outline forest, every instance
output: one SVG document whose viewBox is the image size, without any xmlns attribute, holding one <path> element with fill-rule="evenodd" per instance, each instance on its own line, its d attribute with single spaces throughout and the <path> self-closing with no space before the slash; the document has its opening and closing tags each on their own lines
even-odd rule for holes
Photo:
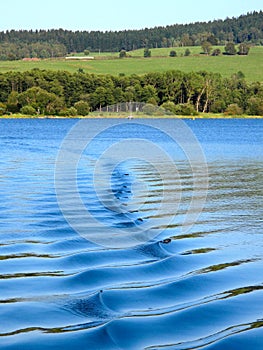
<svg viewBox="0 0 263 350">
<path fill-rule="evenodd" d="M 151 114 L 157 107 L 159 115 L 169 112 L 178 115 L 196 115 L 201 112 L 224 113 L 228 115 L 263 115 L 263 84 L 258 82 L 248 83 L 245 79 L 244 74 L 240 71 L 229 78 L 223 78 L 219 73 L 199 72 L 186 73 L 174 70 L 162 73 L 148 73 L 141 76 L 137 75 L 124 76 L 100 75 L 90 74 L 79 71 L 75 73 L 71 73 L 64 71 L 53 71 L 35 69 L 25 72 L 9 72 L 0 74 L 0 114 L 6 114 L 21 113 L 27 115 L 54 115 L 67 116 L 86 115 L 91 111 L 100 110 L 105 106 L 122 104 L 130 101 L 146 103 L 145 114 Z"/>
<path fill-rule="evenodd" d="M 73 31 L 61 29 L 41 30 L 31 31 L 33 30 L 13 30 L 0 32 L 0 60 L 16 60 L 28 57 L 46 58 L 61 57 L 73 52 L 82 52 L 86 50 L 97 52 L 101 51 L 106 52 L 118 52 L 122 50 L 129 51 L 142 48 L 159 48 L 183 46 L 201 46 L 205 41 L 214 46 L 219 45 L 224 45 L 228 42 L 236 44 L 245 43 L 256 45 L 263 45 L 263 11 L 255 12 L 239 16 L 238 18 L 227 18 L 224 20 L 216 20 L 208 22 L 199 22 L 187 24 L 177 24 L 164 27 L 146 28 L 139 30 L 107 31 L 106 32 L 96 31 Z"/>
</svg>

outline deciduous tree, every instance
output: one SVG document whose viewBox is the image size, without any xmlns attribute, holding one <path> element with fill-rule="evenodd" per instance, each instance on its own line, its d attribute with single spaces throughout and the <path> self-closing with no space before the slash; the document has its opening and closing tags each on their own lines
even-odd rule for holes
<svg viewBox="0 0 263 350">
<path fill-rule="evenodd" d="M 250 48 L 250 46 L 249 45 L 245 43 L 241 43 L 239 46 L 238 54 L 241 55 L 248 55 Z"/>
<path fill-rule="evenodd" d="M 202 44 L 202 49 L 204 54 L 209 55 L 212 49 L 212 46 L 210 42 L 208 41 L 204 41 Z"/>
<path fill-rule="evenodd" d="M 232 42 L 228 42 L 225 47 L 225 54 L 230 55 L 236 55 L 237 51 L 235 47 L 235 44 Z"/>
</svg>

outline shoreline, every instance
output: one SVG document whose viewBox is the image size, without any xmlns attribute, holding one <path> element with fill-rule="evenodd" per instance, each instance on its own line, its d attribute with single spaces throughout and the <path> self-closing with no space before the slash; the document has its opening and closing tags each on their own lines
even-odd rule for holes
<svg viewBox="0 0 263 350">
<path fill-rule="evenodd" d="M 38 115 L 32 116 L 20 114 L 6 115 L 0 115 L 0 119 L 127 119 L 131 120 L 142 119 L 189 119 L 193 120 L 200 119 L 263 119 L 263 116 L 255 115 L 234 115 L 214 114 L 210 113 L 206 114 L 201 114 L 196 116 L 174 115 L 144 115 L 146 114 L 140 115 L 133 115 L 131 119 L 128 115 L 105 114 L 99 115 L 92 115 L 92 114 L 85 116 L 50 116 Z"/>
</svg>

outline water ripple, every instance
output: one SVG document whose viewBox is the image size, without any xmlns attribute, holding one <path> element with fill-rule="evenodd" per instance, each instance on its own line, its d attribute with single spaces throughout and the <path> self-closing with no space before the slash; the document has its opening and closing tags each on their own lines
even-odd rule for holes
<svg viewBox="0 0 263 350">
<path fill-rule="evenodd" d="M 263 165 L 261 152 L 256 152 L 261 146 L 243 145 L 241 136 L 226 125 L 225 132 L 229 133 L 226 139 L 218 140 L 218 128 L 222 127 L 223 121 L 211 122 L 208 129 L 208 121 L 195 121 L 192 126 L 200 138 L 208 158 L 210 184 L 206 204 L 198 220 L 188 233 L 180 231 L 193 193 L 193 180 L 186 162 L 181 159 L 175 159 L 180 175 L 180 181 L 167 169 L 166 183 L 153 173 L 150 164 L 121 164 L 112 175 L 112 190 L 114 195 L 125 207 L 131 199 L 139 206 L 124 215 L 103 207 L 88 184 L 91 178 L 87 167 L 96 157 L 87 157 L 84 153 L 79 173 L 79 187 L 84 201 L 97 219 L 114 228 L 139 226 L 152 221 L 157 228 L 164 227 L 157 237 L 135 247 L 118 249 L 102 247 L 79 236 L 68 224 L 59 209 L 54 188 L 54 162 L 60 142 L 75 121 L 58 121 L 48 120 L 44 123 L 25 121 L 7 121 L 0 133 L 3 159 L 0 163 L 0 193 L 1 197 L 0 212 L 0 349 L 72 349 L 76 347 L 84 349 L 133 349 L 208 349 L 261 349 L 263 345 L 262 317 L 263 289 L 262 271 L 263 265 L 262 207 L 263 189 L 262 185 Z M 181 186 L 182 199 L 171 223 L 165 224 L 175 204 L 167 196 L 168 212 L 159 217 L 156 211 L 163 189 L 172 194 Z M 251 121 L 250 127 L 246 122 L 240 122 L 239 132 L 255 145 L 254 132 L 262 128 L 261 121 Z M 105 201 L 110 201 L 110 191 L 103 189 L 101 194 Z M 145 182 L 147 186 L 132 188 L 137 179 Z M 18 141 L 20 149 L 11 146 Z M 71 212 L 80 220 L 77 211 Z M 243 149 L 250 158 L 244 158 Z M 222 148 L 227 151 L 222 157 Z"/>
</svg>

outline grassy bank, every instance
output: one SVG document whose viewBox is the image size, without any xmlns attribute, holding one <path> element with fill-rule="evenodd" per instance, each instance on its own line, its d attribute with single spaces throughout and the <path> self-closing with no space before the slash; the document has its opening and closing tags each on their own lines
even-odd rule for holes
<svg viewBox="0 0 263 350">
<path fill-rule="evenodd" d="M 199 119 L 263 119 L 263 116 L 241 115 L 230 115 L 210 113 L 201 113 L 196 116 L 174 115 L 149 115 L 141 113 L 132 116 L 132 120 L 141 119 L 155 119 L 159 118 L 164 119 L 194 119 L 192 120 Z M 54 116 L 32 115 L 32 116 L 21 114 L 4 115 L 0 116 L 0 119 L 94 119 L 109 118 L 129 119 L 129 113 L 124 113 L 120 114 L 118 113 L 94 112 L 86 116 L 74 116 L 70 117 Z"/>
</svg>

